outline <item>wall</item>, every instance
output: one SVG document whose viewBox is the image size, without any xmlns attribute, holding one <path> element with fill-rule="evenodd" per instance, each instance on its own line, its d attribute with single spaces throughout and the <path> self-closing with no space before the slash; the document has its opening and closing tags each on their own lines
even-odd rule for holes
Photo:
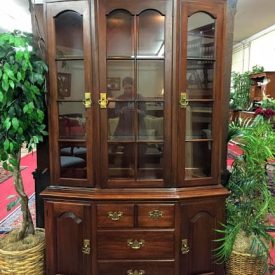
<svg viewBox="0 0 275 275">
<path fill-rule="evenodd" d="M 265 71 L 275 71 L 275 24 L 267 29 L 262 31 L 259 33 L 241 42 L 234 46 L 233 50 L 232 63 L 232 71 L 238 72 L 242 72 L 252 70 L 252 67 L 256 65 L 263 66 Z"/>
</svg>

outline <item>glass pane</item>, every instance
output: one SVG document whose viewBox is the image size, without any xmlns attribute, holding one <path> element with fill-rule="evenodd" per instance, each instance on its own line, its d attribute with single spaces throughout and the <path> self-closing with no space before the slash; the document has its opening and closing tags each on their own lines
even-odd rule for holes
<svg viewBox="0 0 275 275">
<path fill-rule="evenodd" d="M 124 100 L 129 99 L 133 99 L 134 97 L 135 92 L 134 85 L 134 61 L 108 61 L 107 64 L 107 88 L 108 98 L 112 98 Z M 107 107 L 111 108 L 111 106 Z"/>
<path fill-rule="evenodd" d="M 193 102 L 189 102 L 189 106 L 186 107 L 186 140 L 193 139 L 211 139 L 212 137 L 212 112 L 213 110 L 212 103 Z"/>
<path fill-rule="evenodd" d="M 109 128 L 108 134 L 109 140 L 124 141 L 133 141 L 135 138 L 134 124 L 135 116 L 135 104 L 134 102 L 126 101 L 118 101 L 116 102 L 111 102 L 114 104 L 114 108 L 108 109 L 108 130 Z"/>
<path fill-rule="evenodd" d="M 85 143 L 66 142 L 62 142 L 59 147 L 60 153 L 60 177 L 65 178 L 85 178 L 87 177 L 86 160 L 86 152 L 87 152 Z"/>
<path fill-rule="evenodd" d="M 185 178 L 187 179 L 196 178 L 207 177 L 211 176 L 211 148 L 212 142 L 210 141 L 206 141 L 208 142 L 186 142 L 185 153 Z"/>
<path fill-rule="evenodd" d="M 133 16 L 125 10 L 116 10 L 107 16 L 107 38 L 106 36 L 107 42 L 107 57 L 116 56 L 133 56 L 133 38 L 132 34 L 133 30 Z"/>
<path fill-rule="evenodd" d="M 59 118 L 59 137 L 62 138 L 85 138 L 86 134 L 85 125 L 85 108 L 83 104 L 83 102 L 59 102 L 58 104 Z"/>
<path fill-rule="evenodd" d="M 109 144 L 109 160 L 108 158 L 109 166 L 109 177 L 114 178 L 127 178 L 134 177 L 134 172 L 135 154 L 134 145 L 125 143 L 121 144 L 117 143 L 118 144 Z"/>
<path fill-rule="evenodd" d="M 164 95 L 164 61 L 162 60 L 143 60 L 141 61 L 137 61 L 137 87 L 138 95 L 141 99 L 144 98 L 158 98 L 162 99 Z"/>
<path fill-rule="evenodd" d="M 57 71 L 57 81 L 58 99 L 75 100 L 83 100 L 84 98 L 85 85 L 84 76 L 84 66 L 83 61 L 64 61 L 56 61 Z"/>
<path fill-rule="evenodd" d="M 188 58 L 202 58 L 213 59 L 215 55 L 215 20 L 209 15 L 203 12 L 199 12 L 189 17 L 188 22 L 188 33 L 187 50 L 187 54 Z"/>
<path fill-rule="evenodd" d="M 138 56 L 145 56 L 164 57 L 164 29 L 165 17 L 156 11 L 149 10 L 140 14 L 139 19 L 139 27 L 138 50 Z"/>
<path fill-rule="evenodd" d="M 138 104 L 139 108 L 138 115 L 139 123 L 138 121 L 139 129 L 139 140 L 163 140 L 163 116 L 164 112 L 163 107 L 163 102 L 141 102 Z"/>
<path fill-rule="evenodd" d="M 138 178 L 143 179 L 158 179 L 163 178 L 163 144 L 147 144 L 143 143 L 145 144 L 139 144 L 138 147 Z"/>
<path fill-rule="evenodd" d="M 187 90 L 188 98 L 191 99 L 209 99 L 213 98 L 213 92 L 214 62 L 210 61 L 209 61 L 188 60 L 187 65 Z"/>
<path fill-rule="evenodd" d="M 83 17 L 79 14 L 75 12 L 71 11 L 65 11 L 57 16 L 55 19 L 56 45 L 56 56 L 60 58 L 64 57 L 77 56 L 83 57 Z"/>
</svg>

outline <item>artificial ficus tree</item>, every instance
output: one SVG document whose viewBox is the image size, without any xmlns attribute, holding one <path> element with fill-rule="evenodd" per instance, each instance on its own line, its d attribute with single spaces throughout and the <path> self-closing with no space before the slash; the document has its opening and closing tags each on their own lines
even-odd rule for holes
<svg viewBox="0 0 275 275">
<path fill-rule="evenodd" d="M 45 82 L 45 75 L 47 71 L 47 66 L 38 54 L 34 37 L 31 34 L 15 31 L 6 33 L 0 34 L 0 127 L 0 158 L 3 168 L 12 172 L 14 181 L 14 185 L 20 201 L 23 218 L 22 225 L 18 235 L 18 239 L 23 239 L 26 235 L 35 233 L 33 221 L 28 206 L 28 197 L 25 192 L 20 169 L 21 151 L 22 145 L 26 143 L 29 151 L 32 151 L 36 144 L 43 140 L 43 135 L 46 135 L 44 120 L 44 104 Z"/>
</svg>

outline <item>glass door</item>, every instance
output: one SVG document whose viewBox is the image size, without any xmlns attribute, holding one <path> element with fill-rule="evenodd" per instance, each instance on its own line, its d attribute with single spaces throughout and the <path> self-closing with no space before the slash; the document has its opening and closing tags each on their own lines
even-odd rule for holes
<svg viewBox="0 0 275 275">
<path fill-rule="evenodd" d="M 101 174 L 108 187 L 142 187 L 163 186 L 167 177 L 164 167 L 170 167 L 169 146 L 170 140 L 165 138 L 169 130 L 167 125 L 171 116 L 170 109 L 166 103 L 166 99 L 171 96 L 170 77 L 170 45 L 165 42 L 172 33 L 168 31 L 171 25 L 170 16 L 171 8 L 167 2 L 157 6 L 155 1 L 142 1 L 130 4 L 127 0 L 121 8 L 121 3 L 116 6 L 115 2 L 109 5 L 107 0 L 101 7 L 100 23 L 104 28 L 104 40 L 100 46 L 102 60 L 101 69 L 101 85 L 100 98 L 107 98 L 107 106 L 100 104 L 100 114 L 101 124 L 106 128 L 101 131 L 102 146 L 104 154 Z"/>
<path fill-rule="evenodd" d="M 51 116 L 50 127 L 52 175 L 54 183 L 75 186 L 86 186 L 91 184 L 92 170 L 87 168 L 91 162 L 92 157 L 92 153 L 90 144 L 87 140 L 87 134 L 90 127 L 91 106 L 90 97 L 91 99 L 90 75 L 89 34 L 89 11 L 87 2 L 83 1 L 76 2 L 56 3 L 48 3 L 48 21 L 49 34 L 48 38 L 51 104 L 50 108 Z"/>
<path fill-rule="evenodd" d="M 205 6 L 202 8 L 199 4 L 195 5 L 192 4 L 192 8 L 188 7 L 185 14 L 187 19 L 186 40 L 181 43 L 185 53 L 181 60 L 179 106 L 180 149 L 178 178 L 181 185 L 190 186 L 213 184 L 218 184 L 217 170 L 219 158 L 218 156 L 219 128 L 220 126 L 218 113 L 220 93 L 221 93 L 221 72 L 219 71 L 220 61 L 220 51 L 217 45 L 223 42 L 220 40 L 221 28 L 221 22 L 217 17 L 219 6 Z M 184 170 L 179 168 L 184 167 Z"/>
</svg>

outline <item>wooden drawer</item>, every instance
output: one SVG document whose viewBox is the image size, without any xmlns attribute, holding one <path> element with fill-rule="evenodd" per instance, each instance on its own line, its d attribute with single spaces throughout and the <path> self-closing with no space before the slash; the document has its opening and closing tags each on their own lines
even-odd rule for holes
<svg viewBox="0 0 275 275">
<path fill-rule="evenodd" d="M 119 227 L 125 227 L 129 228 L 134 226 L 134 205 L 132 204 L 98 204 L 97 207 L 97 226 L 98 228 Z"/>
<path fill-rule="evenodd" d="M 118 230 L 114 231 L 109 230 L 97 231 L 97 248 L 98 259 L 174 259 L 174 230 L 151 231 L 141 231 L 133 230 L 129 231 L 123 230 Z"/>
<path fill-rule="evenodd" d="M 138 226 L 141 227 L 154 227 L 159 228 L 157 227 L 163 228 L 168 227 L 173 228 L 174 226 L 174 214 L 175 208 L 174 204 L 139 204 L 138 207 Z"/>
<path fill-rule="evenodd" d="M 99 262 L 98 267 L 98 275 L 111 275 L 109 274 L 116 275 L 173 275 L 174 273 L 174 261 L 155 261 L 137 262 L 134 261 L 130 262 Z"/>
</svg>

